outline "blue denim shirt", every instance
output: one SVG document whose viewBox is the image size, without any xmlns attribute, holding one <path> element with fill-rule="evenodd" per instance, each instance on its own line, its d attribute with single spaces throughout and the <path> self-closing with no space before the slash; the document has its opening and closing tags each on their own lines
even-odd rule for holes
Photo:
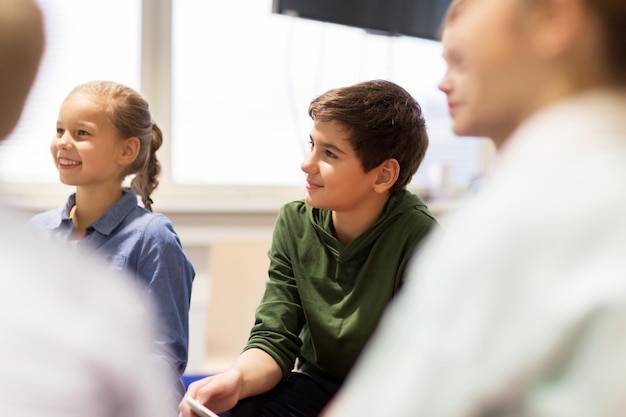
<svg viewBox="0 0 626 417">
<path fill-rule="evenodd" d="M 186 367 L 188 356 L 188 321 L 192 283 L 195 276 L 194 268 L 184 252 L 180 241 L 169 219 L 161 214 L 153 213 L 138 205 L 136 193 L 132 190 L 125 190 L 123 197 L 105 213 L 87 228 L 85 237 L 76 243 L 78 248 L 103 255 L 113 269 L 121 270 L 135 276 L 155 305 L 159 313 L 159 323 L 162 327 L 161 340 L 157 340 L 157 351 L 160 357 L 167 362 L 178 376 L 182 375 Z M 35 215 L 30 219 L 29 224 L 36 227 L 52 239 L 67 244 L 73 231 L 73 223 L 69 215 L 71 209 L 75 204 L 75 194 L 71 194 L 64 206 Z"/>
</svg>

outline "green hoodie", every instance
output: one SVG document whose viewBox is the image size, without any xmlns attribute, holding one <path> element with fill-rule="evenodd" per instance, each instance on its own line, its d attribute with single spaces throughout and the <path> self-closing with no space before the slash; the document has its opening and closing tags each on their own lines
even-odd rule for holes
<svg viewBox="0 0 626 417">
<path fill-rule="evenodd" d="M 437 223 L 423 201 L 417 195 L 405 190 L 391 196 L 384 211 L 374 225 L 345 247 L 334 236 L 330 210 L 314 209 L 302 201 L 295 201 L 282 206 L 275 225 L 272 245 L 269 252 L 270 264 L 265 293 L 256 311 L 256 320 L 245 349 L 259 348 L 271 355 L 281 367 L 284 379 L 288 377 L 298 357 L 298 370 L 316 374 L 339 383 L 343 381 L 377 325 L 383 311 L 402 283 L 404 270 L 418 244 Z"/>
</svg>

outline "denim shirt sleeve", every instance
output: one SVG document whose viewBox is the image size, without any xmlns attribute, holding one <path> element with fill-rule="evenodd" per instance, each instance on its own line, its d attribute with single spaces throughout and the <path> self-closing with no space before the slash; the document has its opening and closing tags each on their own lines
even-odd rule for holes
<svg viewBox="0 0 626 417">
<path fill-rule="evenodd" d="M 187 362 L 189 329 L 188 322 L 192 284 L 195 274 L 193 267 L 184 252 L 179 239 L 174 231 L 171 222 L 163 215 L 154 215 L 151 221 L 146 225 L 143 238 L 140 243 L 139 258 L 127 260 L 135 264 L 137 277 L 145 286 L 148 295 L 152 298 L 160 315 L 163 336 L 163 340 L 156 341 L 164 352 L 171 352 L 174 356 L 174 367 L 179 377 L 184 372 Z"/>
</svg>

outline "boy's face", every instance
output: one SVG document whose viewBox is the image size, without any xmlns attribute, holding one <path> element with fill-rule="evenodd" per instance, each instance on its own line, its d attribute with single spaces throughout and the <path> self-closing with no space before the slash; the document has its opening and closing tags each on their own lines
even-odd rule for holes
<svg viewBox="0 0 626 417">
<path fill-rule="evenodd" d="M 454 132 L 462 136 L 484 136 L 491 137 L 498 147 L 518 124 L 523 112 L 522 108 L 528 88 L 529 67 L 529 41 L 525 33 L 523 12 L 520 0 L 468 0 L 459 14 L 446 24 L 442 35 L 443 53 L 447 66 L 447 71 L 438 88 L 446 94 Z"/>
<path fill-rule="evenodd" d="M 365 208 L 367 199 L 373 197 L 372 185 L 375 181 L 376 175 L 375 169 L 365 174 L 360 160 L 349 141 L 349 131 L 341 123 L 334 121 L 323 122 L 315 119 L 314 125 L 310 134 L 311 146 L 310 152 L 301 164 L 301 168 L 306 174 L 306 202 L 313 207 L 327 209 L 339 212 L 345 212 Z"/>
</svg>

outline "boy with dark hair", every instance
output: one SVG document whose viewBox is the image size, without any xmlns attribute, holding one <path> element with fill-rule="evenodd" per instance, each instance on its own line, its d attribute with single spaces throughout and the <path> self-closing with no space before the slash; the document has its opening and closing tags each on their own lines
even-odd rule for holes
<svg viewBox="0 0 626 417">
<path fill-rule="evenodd" d="M 464 136 L 488 136 L 498 149 L 497 160 L 482 187 L 447 222 L 445 235 L 424 245 L 408 270 L 403 292 L 395 299 L 344 386 L 325 417 L 425 416 L 430 417 L 532 417 L 622 417 L 626 415 L 626 197 L 626 1 L 620 0 L 453 0 L 443 24 L 442 42 L 447 71 L 439 86 L 447 97 L 454 133 Z"/>
<path fill-rule="evenodd" d="M 270 250 L 269 279 L 264 296 L 256 312 L 256 320 L 244 351 L 229 370 L 191 384 L 187 394 L 213 409 L 231 416 L 317 416 L 341 385 L 377 325 L 382 312 L 401 286 L 405 267 L 418 243 L 438 224 L 421 199 L 405 189 L 424 157 L 429 142 L 420 105 L 401 87 L 388 81 L 376 80 L 328 91 L 314 100 L 308 109 L 314 123 L 310 136 L 311 150 L 301 165 L 306 177 L 306 199 L 286 204 L 279 213 Z M 184 400 L 180 407 L 183 415 L 193 415 Z"/>
<path fill-rule="evenodd" d="M 420 106 L 409 94 L 400 87 L 388 81 L 377 80 L 354 85 L 349 88 L 340 88 L 331 90 L 313 100 L 309 108 L 309 114 L 313 120 L 331 121 L 333 120 L 344 123 L 349 128 L 351 133 L 348 139 L 361 161 L 364 171 L 370 171 L 388 158 L 395 158 L 402 169 L 395 184 L 391 188 L 391 192 L 402 190 L 408 185 L 424 158 L 428 145 L 428 138 Z"/>
</svg>

